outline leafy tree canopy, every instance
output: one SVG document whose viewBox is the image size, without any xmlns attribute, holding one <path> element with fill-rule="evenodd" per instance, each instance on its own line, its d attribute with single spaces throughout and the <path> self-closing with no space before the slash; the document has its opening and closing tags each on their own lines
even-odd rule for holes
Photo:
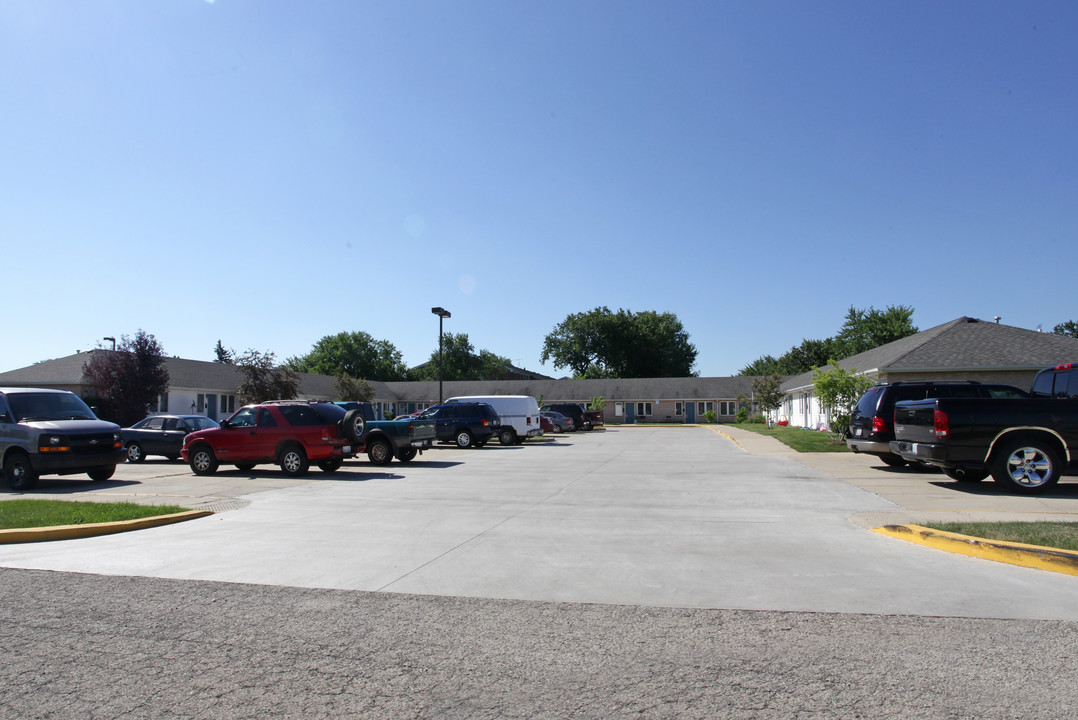
<svg viewBox="0 0 1078 720">
<path fill-rule="evenodd" d="M 373 386 L 361 379 L 354 378 L 343 373 L 335 376 L 334 383 L 334 388 L 338 398 L 342 400 L 365 402 L 373 402 L 375 392 Z"/>
<path fill-rule="evenodd" d="M 505 377 L 511 366 L 511 360 L 487 350 L 476 352 L 466 333 L 447 333 L 443 333 L 441 359 L 444 380 L 497 380 Z M 426 363 L 409 371 L 409 380 L 437 380 L 439 376 L 439 351 L 435 349 Z"/>
<path fill-rule="evenodd" d="M 689 377 L 697 375 L 693 369 L 698 352 L 675 314 L 650 311 L 635 313 L 620 308 L 616 314 L 603 305 L 585 313 L 571 314 L 545 337 L 541 361 L 553 360 L 555 368 L 569 367 L 577 378 Z"/>
<path fill-rule="evenodd" d="M 780 391 L 781 379 L 778 374 L 769 374 L 755 379 L 752 384 L 753 397 L 759 406 L 765 413 L 779 408 L 784 400 L 784 394 Z"/>
<path fill-rule="evenodd" d="M 275 354 L 271 352 L 261 353 L 252 349 L 236 359 L 235 364 L 245 377 L 237 391 L 243 403 L 258 403 L 273 400 L 294 399 L 298 394 L 299 380 L 296 371 L 286 366 L 277 366 L 275 362 Z"/>
<path fill-rule="evenodd" d="M 123 335 L 115 351 L 107 350 L 97 350 L 83 367 L 84 377 L 94 393 L 102 415 L 126 427 L 145 417 L 149 409 L 156 408 L 158 397 L 166 393 L 169 386 L 169 375 L 165 362 L 165 352 L 154 336 L 140 329 L 133 338 Z"/>
<path fill-rule="evenodd" d="M 339 333 L 332 336 L 325 336 L 316 343 L 307 355 L 286 360 L 286 366 L 298 372 L 335 376 L 343 374 L 356 378 L 381 381 L 404 381 L 407 370 L 401 354 L 392 343 L 385 340 L 376 340 L 365 331 Z"/>
<path fill-rule="evenodd" d="M 847 313 L 844 323 L 836 336 L 822 340 L 806 339 L 777 359 L 769 355 L 762 356 L 740 370 L 739 375 L 746 376 L 775 374 L 782 375 L 798 375 L 827 364 L 833 359 L 843 359 L 918 332 L 918 328 L 912 324 L 913 308 L 906 306 L 889 306 L 883 311 L 874 308 L 858 309 L 851 306 Z"/>
<path fill-rule="evenodd" d="M 1073 320 L 1069 320 L 1056 325 L 1051 332 L 1057 335 L 1065 336 L 1074 338 L 1078 338 L 1078 324 Z"/>
</svg>

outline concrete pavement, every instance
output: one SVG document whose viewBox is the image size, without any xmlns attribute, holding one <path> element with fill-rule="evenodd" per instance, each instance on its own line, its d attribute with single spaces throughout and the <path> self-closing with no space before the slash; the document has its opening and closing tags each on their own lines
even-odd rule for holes
<svg viewBox="0 0 1078 720">
<path fill-rule="evenodd" d="M 884 495 L 819 470 L 784 449 L 763 443 L 754 455 L 745 449 L 764 439 L 736 435 L 737 444 L 706 428 L 615 427 L 521 447 L 489 446 L 480 450 L 436 449 L 412 464 L 375 468 L 360 462 L 332 475 L 313 474 L 304 481 L 286 480 L 274 468 L 252 473 L 223 472 L 203 486 L 180 466 L 161 464 L 164 476 L 156 480 L 150 467 L 122 468 L 117 482 L 105 488 L 83 481 L 65 481 L 64 488 L 80 487 L 87 496 L 144 499 L 167 490 L 170 503 L 183 493 L 205 504 L 223 501 L 226 487 L 246 487 L 245 508 L 178 525 L 99 538 L 0 547 L 0 566 L 105 574 L 472 597 L 663 606 L 1031 618 L 1078 619 L 1073 578 L 941 553 L 867 532 L 850 517 L 900 517 L 909 522 L 916 516 Z M 864 482 L 878 472 L 861 457 L 844 455 L 825 460 Z M 908 485 L 932 485 L 931 475 L 896 475 Z"/>
</svg>

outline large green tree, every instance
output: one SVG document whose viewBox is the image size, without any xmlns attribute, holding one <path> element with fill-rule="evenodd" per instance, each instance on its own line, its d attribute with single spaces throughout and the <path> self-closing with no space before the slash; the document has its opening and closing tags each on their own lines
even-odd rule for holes
<svg viewBox="0 0 1078 720">
<path fill-rule="evenodd" d="M 620 308 L 616 314 L 603 305 L 587 312 L 569 315 L 545 337 L 541 358 L 543 362 L 552 360 L 555 368 L 569 367 L 577 378 L 687 377 L 696 375 L 694 367 L 698 352 L 675 314 L 646 311 L 636 313 Z"/>
<path fill-rule="evenodd" d="M 913 308 L 908 306 L 889 306 L 882 311 L 870 306 L 867 310 L 850 307 L 847 313 L 846 319 L 836 338 L 843 357 L 849 357 L 916 333 L 918 329 L 912 322 Z"/>
<path fill-rule="evenodd" d="M 91 358 L 83 367 L 83 373 L 95 396 L 94 401 L 99 407 L 102 416 L 126 427 L 145 417 L 149 410 L 156 410 L 158 398 L 167 392 L 170 378 L 165 362 L 166 357 L 163 348 L 154 336 L 140 329 L 132 339 L 124 334 L 115 350 L 97 350 L 93 352 Z"/>
<path fill-rule="evenodd" d="M 511 360 L 487 350 L 481 350 L 477 353 L 466 333 L 447 333 L 443 333 L 441 359 L 444 380 L 497 380 L 505 377 L 511 366 Z M 432 353 L 428 362 L 410 371 L 408 380 L 437 380 L 439 376 L 439 352 L 436 348 Z"/>
<path fill-rule="evenodd" d="M 777 359 L 770 355 L 762 356 L 740 370 L 738 375 L 751 376 L 771 374 L 788 375 L 798 375 L 827 364 L 834 358 L 843 359 L 918 332 L 918 328 L 912 324 L 913 308 L 906 306 L 889 306 L 883 311 L 874 308 L 860 309 L 851 306 L 848 311 L 844 323 L 836 336 L 820 340 L 805 339 Z"/>
<path fill-rule="evenodd" d="M 309 353 L 301 357 L 289 358 L 286 362 L 287 366 L 298 372 L 335 376 L 342 374 L 355 378 L 380 381 L 399 381 L 405 379 L 407 369 L 401 354 L 392 343 L 385 340 L 376 340 L 367 332 L 357 331 L 322 337 Z"/>
</svg>

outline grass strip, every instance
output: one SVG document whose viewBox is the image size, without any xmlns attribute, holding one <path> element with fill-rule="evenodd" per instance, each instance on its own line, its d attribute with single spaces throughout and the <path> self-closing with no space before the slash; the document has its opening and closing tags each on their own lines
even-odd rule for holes
<svg viewBox="0 0 1078 720">
<path fill-rule="evenodd" d="M 851 452 L 843 440 L 835 440 L 830 433 L 808 429 L 777 426 L 769 427 L 765 424 L 751 423 L 736 423 L 735 427 L 777 439 L 789 447 L 799 452 Z"/>
<path fill-rule="evenodd" d="M 147 518 L 184 512 L 189 509 L 176 506 L 143 505 L 127 502 L 115 503 L 82 502 L 58 500 L 28 499 L 0 501 L 0 530 L 62 526 L 114 522 Z"/>
<path fill-rule="evenodd" d="M 1078 551 L 1078 523 L 1046 521 L 1034 521 L 1032 522 L 970 522 L 920 523 L 927 528 L 992 540 L 1006 541 L 1066 550 Z"/>
</svg>

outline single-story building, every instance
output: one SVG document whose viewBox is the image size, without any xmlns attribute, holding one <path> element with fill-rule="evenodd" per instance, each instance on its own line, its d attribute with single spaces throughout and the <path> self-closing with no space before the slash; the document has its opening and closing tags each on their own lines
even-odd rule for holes
<svg viewBox="0 0 1078 720">
<path fill-rule="evenodd" d="M 839 361 L 840 368 L 861 373 L 877 383 L 923 380 L 969 380 L 1008 384 L 1028 390 L 1037 371 L 1046 367 L 1067 362 L 1078 362 L 1078 339 L 1015 327 L 968 317 L 960 318 Z M 780 388 L 786 397 L 778 413 L 787 416 L 791 425 L 822 429 L 829 428 L 830 417 L 813 394 L 813 371 L 785 379 Z M 828 365 L 820 369 L 826 371 L 834 366 Z"/>
<path fill-rule="evenodd" d="M 732 422 L 738 410 L 740 396 L 751 398 L 753 377 L 608 379 L 604 380 L 549 379 L 537 377 L 491 381 L 445 381 L 442 385 L 442 399 L 462 395 L 531 395 L 541 402 L 587 402 L 593 397 L 602 397 L 607 401 L 604 413 L 608 423 L 659 422 L 692 423 L 702 421 L 712 411 L 719 422 Z M 206 415 L 215 419 L 227 417 L 239 406 L 238 389 L 245 377 L 235 365 L 178 358 L 165 358 L 170 380 L 170 388 L 149 411 Z M 83 367 L 97 353 L 114 352 L 110 350 L 96 349 L 0 374 L 0 386 L 23 386 L 65 389 L 87 398 L 93 393 L 84 376 Z M 380 416 L 390 416 L 424 409 L 439 401 L 439 383 L 435 381 L 411 382 L 389 382 L 369 381 L 374 390 L 374 404 Z M 320 400 L 345 399 L 336 397 L 333 377 L 300 373 L 299 394 L 302 398 Z"/>
</svg>

